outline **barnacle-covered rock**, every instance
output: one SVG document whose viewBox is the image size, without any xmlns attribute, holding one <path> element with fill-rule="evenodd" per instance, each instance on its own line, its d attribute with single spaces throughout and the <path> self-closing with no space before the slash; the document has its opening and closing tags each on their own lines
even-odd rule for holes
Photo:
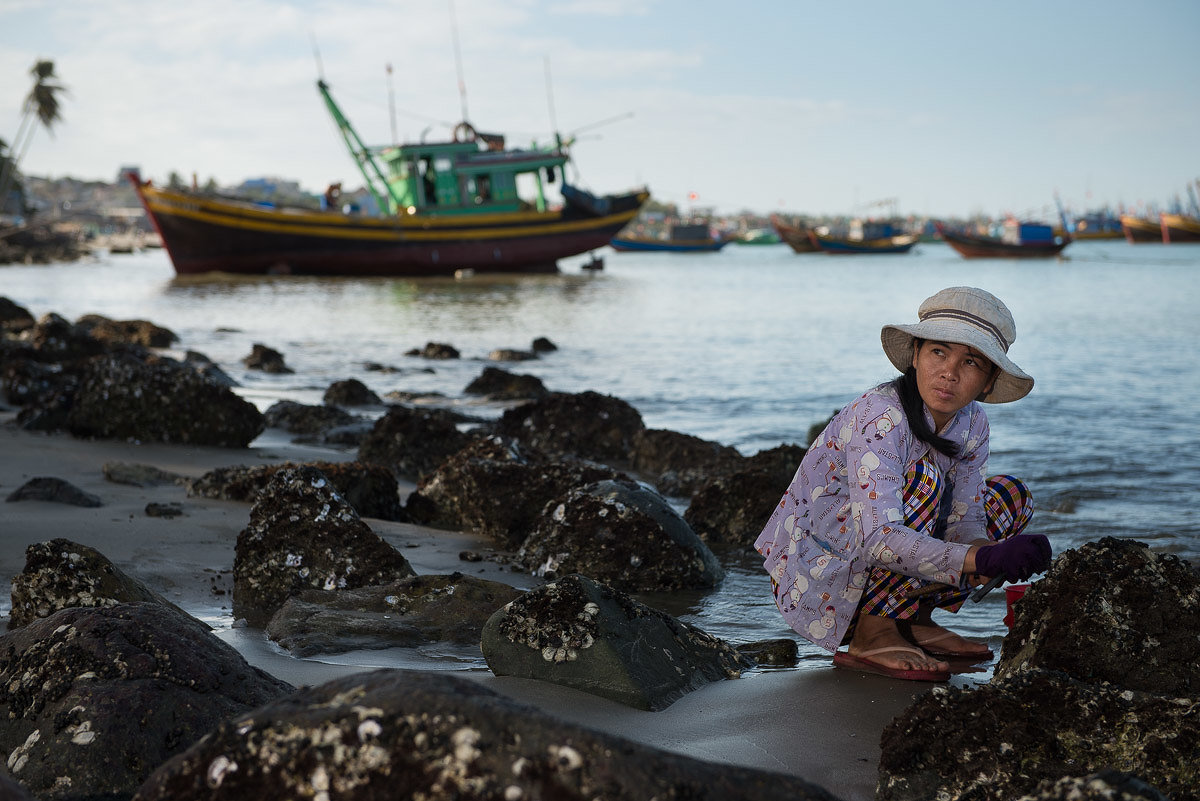
<svg viewBox="0 0 1200 801">
<path fill-rule="evenodd" d="M 43 476 L 31 479 L 6 497 L 6 502 L 41 501 L 93 508 L 103 506 L 103 502 L 99 497 L 57 477 Z"/>
<path fill-rule="evenodd" d="M 317 434 L 334 427 L 350 424 L 357 419 L 354 415 L 336 406 L 303 404 L 295 401 L 281 400 L 271 405 L 264 413 L 266 425 L 298 434 Z"/>
<path fill-rule="evenodd" d="M 748 550 L 783 494 L 803 457 L 805 450 L 796 445 L 782 445 L 746 459 L 741 469 L 728 474 L 715 476 L 701 486 L 691 499 L 683 517 L 704 541 L 712 546 L 742 546 Z"/>
<path fill-rule="evenodd" d="M 640 429 L 632 435 L 630 458 L 630 468 L 648 477 L 662 493 L 673 496 L 689 496 L 713 476 L 732 472 L 745 461 L 745 457 L 734 448 L 691 435 L 664 429 Z"/>
<path fill-rule="evenodd" d="M 144 360 L 128 354 L 112 353 L 90 361 L 66 416 L 66 426 L 74 436 L 243 448 L 263 431 L 263 416 L 253 404 L 237 396 L 229 387 L 211 382 L 195 371 L 169 359 L 159 358 Z"/>
<path fill-rule="evenodd" d="M 715 587 L 725 575 L 714 554 L 666 500 L 648 487 L 628 480 L 606 480 L 573 488 L 547 504 L 516 557 L 530 571 L 548 578 L 578 572 L 627 592 Z"/>
<path fill-rule="evenodd" d="M 402 478 L 417 481 L 433 471 L 448 457 L 468 444 L 472 437 L 458 429 L 458 419 L 453 413 L 438 409 L 415 409 L 393 405 L 384 416 L 376 421 L 369 434 L 362 440 L 358 452 L 359 461 L 383 465 Z"/>
<path fill-rule="evenodd" d="M 444 460 L 436 470 L 422 480 L 407 501 L 406 510 L 414 521 L 444 528 L 470 530 L 492 538 L 505 547 L 515 549 L 527 538 L 546 504 L 574 487 L 606 479 L 622 478 L 622 474 L 597 464 L 567 457 L 552 459 L 535 447 L 522 444 L 510 438 L 494 436 L 478 439 Z"/>
<path fill-rule="evenodd" d="M 144 320 L 114 320 L 98 314 L 87 314 L 77 320 L 76 325 L 83 332 L 106 344 L 135 344 L 150 348 L 168 348 L 180 339 L 172 330 Z"/>
<path fill-rule="evenodd" d="M 521 595 L 520 591 L 506 584 L 457 573 L 415 576 L 387 584 L 340 591 L 307 590 L 289 599 L 273 617 L 265 630 L 269 638 L 295 655 L 302 657 L 355 650 L 414 646 L 431 642 L 448 642 L 477 645 L 485 622 L 499 608 Z"/>
<path fill-rule="evenodd" d="M 1123 688 L 1200 699 L 1200 574 L 1187 562 L 1171 554 L 1156 554 L 1142 543 L 1108 537 L 1062 553 L 1044 577 L 1034 583 L 1014 607 L 1014 619 L 993 674 L 1000 680 L 1025 670 L 1039 668 L 1061 671 L 1084 682 L 1108 682 Z"/>
<path fill-rule="evenodd" d="M 309 465 L 279 470 L 255 499 L 248 526 L 237 535 L 234 566 L 233 615 L 262 628 L 290 596 L 304 589 L 344 590 L 396 581 L 415 574 L 407 559 L 372 531 L 321 470 Z"/>
<path fill-rule="evenodd" d="M 291 374 L 295 371 L 287 365 L 283 356 L 279 351 L 260 343 L 254 343 L 250 354 L 243 358 L 243 364 L 249 369 L 276 374 Z"/>
<path fill-rule="evenodd" d="M 552 455 L 570 455 L 599 461 L 620 463 L 629 459 L 635 433 L 645 427 L 642 417 L 633 406 L 623 400 L 591 391 L 579 393 L 551 393 L 544 397 L 504 412 L 497 424 L 496 432 L 519 440 Z"/>
<path fill-rule="evenodd" d="M 1110 769 L 1105 769 L 1086 776 L 1067 776 L 1056 781 L 1044 780 L 1030 793 L 1014 801 L 1171 801 L 1163 793 L 1129 774 Z"/>
<path fill-rule="evenodd" d="M 550 394 L 541 380 L 534 375 L 516 374 L 496 367 L 486 366 L 478 377 L 468 384 L 464 390 L 464 394 L 485 396 L 493 400 L 524 400 L 543 397 Z"/>
<path fill-rule="evenodd" d="M 792 776 L 697 760 L 580 727 L 498 694 L 472 680 L 444 672 L 385 670 L 343 678 L 299 691 L 231 721 L 154 773 L 139 790 L 134 801 L 217 801 L 254 798 L 326 798 L 355 801 L 391 798 L 517 801 L 615 799 L 687 799 L 691 801 L 833 801 L 835 797 L 822 788 Z"/>
<path fill-rule="evenodd" d="M 62 538 L 31 544 L 26 549 L 26 563 L 23 571 L 12 579 L 12 606 L 8 628 L 15 629 L 51 615 L 63 609 L 78 607 L 110 607 L 125 603 L 153 603 L 169 607 L 182 615 L 186 613 L 139 581 L 120 570 L 105 556 L 93 548 Z"/>
<path fill-rule="evenodd" d="M 876 801 L 926 801 L 937 798 L 1006 801 L 1034 791 L 1042 782 L 1114 768 L 1139 778 L 1173 799 L 1195 799 L 1200 780 L 1200 700 L 1153 695 L 1109 685 L 1085 683 L 1053 671 L 1032 668 L 1004 681 L 971 689 L 939 687 L 925 694 L 883 731 Z"/>
<path fill-rule="evenodd" d="M 235 650 L 212 635 L 203 624 L 168 607 L 151 603 L 67 609 L 0 636 L 0 752 L 7 756 L 6 771 L 42 801 L 129 798 L 154 769 L 223 722 L 293 690 L 291 686 L 249 666 Z"/>
<path fill-rule="evenodd" d="M 333 382 L 325 391 L 323 398 L 324 403 L 331 406 L 362 406 L 379 405 L 383 402 L 377 394 L 360 381 L 356 379 L 346 379 Z"/>
<path fill-rule="evenodd" d="M 592 579 L 575 574 L 532 590 L 495 613 L 485 626 L 480 646 L 490 669 L 497 675 L 513 675 L 561 684 L 642 709 L 661 710 L 689 692 L 711 682 L 736 676 L 754 663 L 729 644 Z"/>
</svg>

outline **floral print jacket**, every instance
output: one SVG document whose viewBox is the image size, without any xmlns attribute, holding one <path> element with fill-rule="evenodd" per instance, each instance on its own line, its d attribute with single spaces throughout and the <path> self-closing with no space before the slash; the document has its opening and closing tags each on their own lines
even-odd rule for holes
<svg viewBox="0 0 1200 801">
<path fill-rule="evenodd" d="M 952 459 L 913 437 L 896 392 L 889 381 L 870 390 L 840 410 L 809 448 L 794 478 L 755 543 L 773 583 L 776 602 L 787 623 L 807 639 L 833 652 L 837 649 L 858 606 L 870 570 L 877 566 L 929 581 L 961 586 L 964 559 L 973 541 L 987 538 L 983 497 L 990 428 L 982 405 L 972 401 L 938 433 L 959 445 L 959 455 Z M 932 463 L 953 488 L 944 541 L 906 526 L 905 486 L 915 464 L 922 459 Z"/>
</svg>

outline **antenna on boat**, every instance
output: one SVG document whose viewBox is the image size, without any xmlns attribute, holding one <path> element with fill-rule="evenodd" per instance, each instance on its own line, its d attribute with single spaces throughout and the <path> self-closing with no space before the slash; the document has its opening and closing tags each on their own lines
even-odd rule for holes
<svg viewBox="0 0 1200 801">
<path fill-rule="evenodd" d="M 389 61 L 386 65 L 386 70 L 388 85 L 388 92 L 390 117 L 392 140 L 393 144 L 398 144 L 396 113 L 394 98 L 393 70 L 392 65 Z"/>
<path fill-rule="evenodd" d="M 310 38 L 318 71 L 318 78 L 322 81 L 324 80 L 323 67 L 316 38 L 314 33 L 310 30 Z"/>
<path fill-rule="evenodd" d="M 544 70 L 549 114 L 552 132 L 557 136 L 558 130 L 554 105 L 549 56 L 544 56 Z"/>
<path fill-rule="evenodd" d="M 456 67 L 462 112 L 462 121 L 467 123 L 468 119 L 465 82 L 463 76 L 463 70 L 460 46 L 453 0 L 448 0 L 452 26 L 452 36 L 455 54 Z"/>
</svg>

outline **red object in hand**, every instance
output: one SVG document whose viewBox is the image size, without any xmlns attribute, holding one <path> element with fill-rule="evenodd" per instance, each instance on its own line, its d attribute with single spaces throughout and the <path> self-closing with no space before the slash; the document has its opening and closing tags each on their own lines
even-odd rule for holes
<svg viewBox="0 0 1200 801">
<path fill-rule="evenodd" d="M 1011 628 L 1014 618 L 1013 605 L 1021 599 L 1030 585 L 1028 584 L 1013 584 L 1005 587 L 1007 606 L 1007 611 L 1003 621 L 1007 628 Z"/>
</svg>

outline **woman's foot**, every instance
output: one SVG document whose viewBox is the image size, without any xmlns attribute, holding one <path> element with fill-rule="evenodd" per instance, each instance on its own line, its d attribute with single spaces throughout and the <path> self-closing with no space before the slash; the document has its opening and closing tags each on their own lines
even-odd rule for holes
<svg viewBox="0 0 1200 801">
<path fill-rule="evenodd" d="M 910 678 L 920 680 L 943 680 L 949 676 L 949 663 L 923 652 L 903 637 L 894 619 L 863 614 L 859 617 L 853 638 L 848 646 L 846 654 L 835 654 L 835 664 L 839 664 L 838 656 L 842 656 L 841 665 L 847 667 L 853 667 L 899 678 Z"/>
<path fill-rule="evenodd" d="M 944 657 L 956 659 L 971 659 L 982 660 L 992 658 L 993 653 L 987 645 L 969 640 L 933 622 L 930 616 L 920 614 L 898 627 L 901 635 L 909 642 L 916 645 L 933 657 Z"/>
</svg>

